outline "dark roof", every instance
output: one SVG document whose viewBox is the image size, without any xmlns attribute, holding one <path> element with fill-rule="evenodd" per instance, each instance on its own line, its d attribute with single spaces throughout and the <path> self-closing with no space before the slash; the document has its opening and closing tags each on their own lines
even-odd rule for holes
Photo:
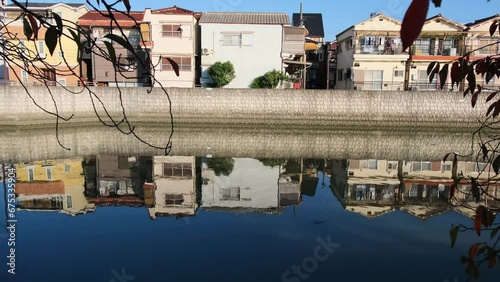
<svg viewBox="0 0 500 282">
<path fill-rule="evenodd" d="M 304 25 L 304 26 L 309 32 L 309 36 L 314 37 L 325 37 L 322 15 L 321 13 L 303 13 Z M 294 13 L 293 16 L 293 25 L 295 26 L 299 26 L 300 22 L 300 14 L 298 13 Z"/>
<path fill-rule="evenodd" d="M 208 12 L 203 14 L 199 22 L 202 23 L 209 23 L 232 24 L 270 24 L 289 25 L 290 23 L 288 15 L 284 13 L 257 12 Z"/>
<path fill-rule="evenodd" d="M 497 14 L 495 15 L 481 19 L 474 21 L 475 22 L 464 24 L 469 27 L 472 26 L 480 24 L 486 22 L 495 18 L 500 17 L 500 14 Z"/>
<path fill-rule="evenodd" d="M 34 2 L 30 1 L 27 6 L 25 5 L 26 3 L 21 1 L 20 4 L 25 7 L 32 8 L 48 8 L 54 6 L 58 4 L 64 4 L 71 7 L 77 8 L 82 6 L 86 6 L 86 4 L 84 3 L 69 3 L 57 2 L 53 3 L 41 2 Z M 14 4 L 10 4 L 6 6 L 4 7 L 18 7 L 18 6 Z"/>
</svg>

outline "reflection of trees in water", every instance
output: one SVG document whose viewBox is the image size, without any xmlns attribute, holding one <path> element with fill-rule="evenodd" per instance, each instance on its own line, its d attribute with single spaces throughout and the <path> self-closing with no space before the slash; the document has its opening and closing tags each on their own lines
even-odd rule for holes
<svg viewBox="0 0 500 282">
<path fill-rule="evenodd" d="M 287 163 L 287 160 L 285 159 L 275 159 L 270 158 L 266 159 L 257 159 L 264 165 L 272 168 L 276 167 L 283 166 Z"/>
<path fill-rule="evenodd" d="M 209 158 L 207 162 L 207 166 L 214 171 L 215 175 L 220 176 L 220 175 L 229 176 L 232 172 L 234 168 L 234 159 L 232 158 Z"/>
</svg>

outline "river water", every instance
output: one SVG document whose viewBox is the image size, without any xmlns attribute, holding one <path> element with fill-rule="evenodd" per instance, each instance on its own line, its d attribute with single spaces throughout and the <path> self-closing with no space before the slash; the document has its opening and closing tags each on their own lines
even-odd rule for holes
<svg viewBox="0 0 500 282">
<path fill-rule="evenodd" d="M 11 254 L 9 237 L 15 237 L 15 275 L 7 272 L 11 267 L 5 263 L 0 264 L 2 281 L 106 282 L 145 281 L 388 281 L 442 282 L 466 281 L 467 275 L 459 259 L 467 254 L 472 243 L 489 241 L 489 232 L 479 237 L 472 231 L 461 232 L 452 249 L 449 232 L 453 225 L 473 226 L 472 210 L 447 205 L 451 180 L 451 163 L 440 161 L 447 152 L 455 151 L 466 154 L 471 148 L 471 134 L 448 132 L 314 129 L 193 127 L 176 128 L 173 137 L 171 155 L 164 156 L 161 149 L 154 149 L 109 128 L 91 126 L 78 128 L 61 128 L 58 133 L 62 146 L 58 144 L 54 129 L 35 129 L 28 131 L 4 132 L 0 158 L 7 167 L 15 168 L 15 212 L 11 217 L 7 205 L 9 190 L 1 189 L 3 224 L 0 235 L 2 260 Z M 145 141 L 157 145 L 166 144 L 168 135 L 159 126 L 140 129 Z M 484 165 L 464 156 L 459 163 L 459 168 L 465 175 L 477 175 Z M 485 265 L 481 270 L 480 281 L 498 281 L 499 268 L 488 269 Z M 496 206 L 500 203 L 484 197 L 480 204 Z M 4 184 L 9 184 L 8 172 Z M 494 187 L 492 193 L 500 194 Z"/>
</svg>

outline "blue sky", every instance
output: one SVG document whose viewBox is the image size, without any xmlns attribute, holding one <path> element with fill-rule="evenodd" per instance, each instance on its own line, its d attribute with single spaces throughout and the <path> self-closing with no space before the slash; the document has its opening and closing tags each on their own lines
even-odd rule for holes
<svg viewBox="0 0 500 282">
<path fill-rule="evenodd" d="M 371 12 L 381 12 L 398 19 L 402 19 L 407 8 L 412 0 L 296 0 L 184 0 L 130 0 L 133 10 L 142 10 L 146 7 L 156 9 L 176 5 L 183 8 L 201 12 L 214 11 L 240 12 L 262 11 L 285 12 L 289 14 L 299 12 L 300 2 L 302 2 L 304 12 L 316 12 L 323 13 L 325 31 L 327 40 L 334 40 L 337 34 L 352 25 L 368 18 Z M 461 0 L 443 0 L 443 7 L 437 9 L 433 7 L 429 12 L 429 17 L 440 13 L 444 16 L 461 23 L 465 23 L 500 13 L 500 0 Z M 66 0 L 66 2 L 86 2 L 83 0 Z"/>
</svg>

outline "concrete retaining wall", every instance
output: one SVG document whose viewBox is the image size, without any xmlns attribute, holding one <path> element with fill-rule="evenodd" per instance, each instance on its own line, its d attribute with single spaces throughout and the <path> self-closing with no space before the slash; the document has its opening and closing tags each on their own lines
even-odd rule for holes
<svg viewBox="0 0 500 282">
<path fill-rule="evenodd" d="M 461 93 L 451 92 L 395 92 L 303 90 L 229 89 L 185 89 L 177 88 L 167 90 L 172 103 L 172 111 L 175 123 L 210 123 L 300 125 L 312 125 L 342 127 L 395 128 L 406 127 L 429 128 L 455 127 L 471 129 L 477 127 L 477 117 L 484 117 L 487 108 L 482 97 L 474 110 L 470 105 L 470 96 L 464 99 Z M 122 106 L 119 102 L 119 93 L 116 88 L 94 87 L 95 96 L 85 92 L 73 94 L 60 87 L 55 87 L 51 90 L 61 116 L 67 117 L 74 115 L 72 122 L 82 122 L 97 121 L 92 104 L 94 102 L 100 115 L 104 116 L 103 108 L 97 98 L 101 100 L 110 114 L 120 120 L 122 116 Z M 167 96 L 162 89 L 156 88 L 149 94 L 146 88 L 123 88 L 122 92 L 123 108 L 132 122 L 141 122 L 154 123 L 169 122 L 169 104 Z M 0 125 L 54 124 L 55 118 L 38 108 L 22 87 L 2 87 L 0 97 Z M 46 89 L 42 87 L 28 87 L 29 92 L 36 103 L 47 110 L 55 111 L 54 102 Z M 73 91 L 78 92 L 82 90 L 74 87 Z"/>
</svg>

